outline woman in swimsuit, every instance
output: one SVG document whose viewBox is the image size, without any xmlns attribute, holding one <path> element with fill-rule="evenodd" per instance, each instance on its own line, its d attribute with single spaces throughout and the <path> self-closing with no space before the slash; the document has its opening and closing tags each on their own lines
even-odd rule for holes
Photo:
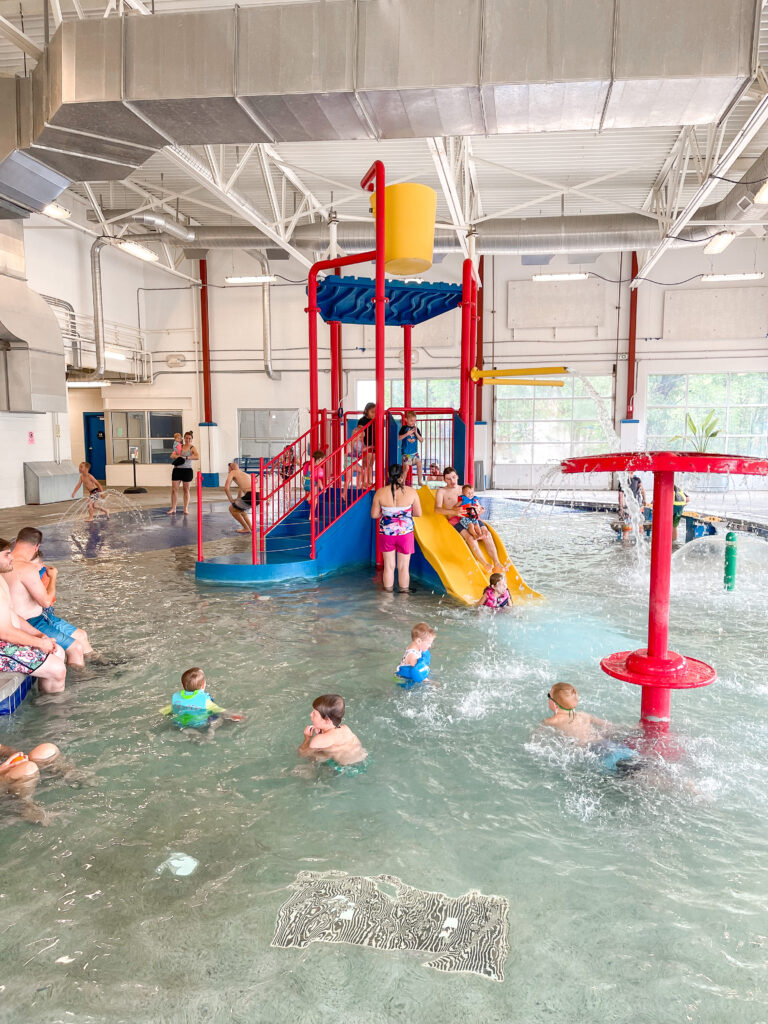
<svg viewBox="0 0 768 1024">
<path fill-rule="evenodd" d="M 192 442 L 192 431 L 185 433 L 183 443 L 174 459 L 174 465 L 172 476 L 171 506 L 167 514 L 175 514 L 178 496 L 179 484 L 183 485 L 184 514 L 188 514 L 190 495 L 190 486 L 193 479 L 193 474 L 192 460 L 199 460 L 199 454 Z"/>
<path fill-rule="evenodd" d="M 422 515 L 418 493 L 414 488 L 403 483 L 403 465 L 393 463 L 388 470 L 388 485 L 377 490 L 374 494 L 371 512 L 372 518 L 379 520 L 379 533 L 384 566 L 383 571 L 383 586 L 386 591 L 392 592 L 394 588 L 395 569 L 397 568 L 399 591 L 407 593 L 410 589 L 409 562 L 414 549 L 414 530 L 413 517 Z"/>
</svg>

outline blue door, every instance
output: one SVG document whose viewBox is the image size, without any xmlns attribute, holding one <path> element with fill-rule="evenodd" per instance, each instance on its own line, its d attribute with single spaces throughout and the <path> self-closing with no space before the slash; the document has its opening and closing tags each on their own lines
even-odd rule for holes
<svg viewBox="0 0 768 1024">
<path fill-rule="evenodd" d="M 85 458 L 91 465 L 91 473 L 97 480 L 105 480 L 106 455 L 104 414 L 97 412 L 84 412 L 84 430 Z"/>
</svg>

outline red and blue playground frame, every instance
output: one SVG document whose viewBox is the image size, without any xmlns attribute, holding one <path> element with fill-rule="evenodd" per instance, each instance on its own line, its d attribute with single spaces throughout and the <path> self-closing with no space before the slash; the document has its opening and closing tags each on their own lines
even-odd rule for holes
<svg viewBox="0 0 768 1024">
<path fill-rule="evenodd" d="M 358 254 L 319 261 L 310 268 L 308 280 L 309 392 L 310 428 L 273 460 L 259 460 L 260 502 L 256 504 L 256 473 L 251 475 L 253 519 L 250 557 L 227 556 L 205 560 L 203 551 L 202 476 L 198 475 L 198 545 L 196 578 L 231 585 L 316 577 L 376 559 L 375 536 L 369 516 L 373 490 L 385 484 L 386 453 L 395 449 L 387 443 L 396 410 L 385 410 L 385 330 L 388 300 L 385 267 L 386 182 L 384 165 L 376 160 L 361 180 L 361 189 L 376 193 L 375 248 Z M 374 457 L 361 450 L 362 428 L 348 437 L 341 399 L 343 375 L 341 337 L 342 323 L 361 320 L 329 319 L 331 372 L 331 412 L 319 408 L 318 335 L 318 275 L 369 262 L 374 262 L 373 321 L 375 328 L 376 411 Z M 477 356 L 478 310 L 478 281 L 471 259 L 463 263 L 461 291 L 455 285 L 442 287 L 456 290 L 444 308 L 461 307 L 460 410 L 424 408 L 416 411 L 430 423 L 436 416 L 450 419 L 450 460 L 465 482 L 474 483 L 474 429 L 477 393 L 482 385 L 470 379 Z M 413 323 L 402 322 L 404 356 L 404 408 L 411 408 Z M 291 529 L 296 537 L 308 534 L 308 552 L 295 544 L 296 560 L 286 559 L 278 543 Z M 330 439 L 330 453 L 317 463 L 310 458 L 313 451 L 326 448 Z M 309 493 L 305 495 L 301 468 L 309 461 Z M 415 297 L 436 287 L 432 285 L 409 285 Z M 437 577 L 431 573 L 429 582 L 439 588 Z M 392 282 L 389 289 L 404 288 L 399 282 Z"/>
</svg>

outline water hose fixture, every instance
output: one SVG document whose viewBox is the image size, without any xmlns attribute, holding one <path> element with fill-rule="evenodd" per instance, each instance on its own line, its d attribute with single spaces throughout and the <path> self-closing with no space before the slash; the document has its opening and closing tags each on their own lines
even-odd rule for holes
<svg viewBox="0 0 768 1024">
<path fill-rule="evenodd" d="M 606 656 L 601 661 L 602 670 L 613 677 L 641 686 L 641 724 L 647 735 L 656 736 L 669 731 L 672 690 L 701 687 L 713 683 L 717 677 L 715 669 L 702 661 L 669 650 L 668 642 L 675 472 L 712 473 L 768 476 L 768 460 L 746 457 L 700 453 L 670 452 L 630 452 L 574 458 L 561 462 L 562 473 L 608 472 L 653 472 L 654 478 L 648 633 L 647 647 L 634 651 L 624 651 Z M 734 539 L 732 567 L 735 571 L 735 535 L 729 534 Z M 728 572 L 726 568 L 726 586 L 728 590 Z"/>
<path fill-rule="evenodd" d="M 737 534 L 729 531 L 726 535 L 725 546 L 724 569 L 724 587 L 726 591 L 732 591 L 735 589 L 736 579 L 737 555 Z"/>
</svg>

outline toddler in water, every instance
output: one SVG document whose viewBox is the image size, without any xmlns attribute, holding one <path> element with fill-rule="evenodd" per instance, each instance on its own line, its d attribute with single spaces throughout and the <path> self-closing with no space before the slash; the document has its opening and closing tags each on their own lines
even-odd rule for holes
<svg viewBox="0 0 768 1024">
<path fill-rule="evenodd" d="M 359 764 L 364 761 L 367 755 L 358 738 L 342 721 L 345 711 L 345 701 L 339 694 L 327 694 L 314 699 L 312 707 L 311 724 L 304 729 L 304 739 L 298 751 L 301 756 L 320 762 L 326 762 L 336 769 Z"/>
<path fill-rule="evenodd" d="M 635 750 L 608 739 L 607 734 L 611 723 L 590 714 L 576 710 L 579 700 L 578 693 L 572 685 L 564 682 L 557 682 L 547 694 L 550 717 L 542 721 L 541 725 L 550 726 L 576 742 L 579 746 L 587 748 L 598 755 L 604 768 L 612 772 L 633 770 L 641 765 Z"/>
<path fill-rule="evenodd" d="M 505 577 L 501 572 L 495 572 L 490 575 L 489 581 L 489 585 L 484 589 L 480 604 L 483 607 L 498 609 L 510 606 L 510 597 Z"/>
<path fill-rule="evenodd" d="M 94 476 L 90 473 L 91 465 L 87 461 L 83 461 L 79 465 L 80 478 L 70 497 L 74 498 L 81 485 L 83 488 L 83 494 L 88 494 L 88 522 L 93 521 L 95 509 L 109 518 L 109 513 L 107 509 L 98 505 L 99 500 L 104 496 L 99 483 Z"/>
<path fill-rule="evenodd" d="M 206 727 L 213 729 L 217 727 L 220 720 L 241 721 L 244 715 L 230 713 L 213 702 L 206 690 L 206 678 L 202 669 L 194 667 L 185 671 L 181 678 L 182 689 L 173 694 L 171 703 L 161 709 L 161 714 L 172 715 L 175 723 L 180 726 L 198 728 Z"/>
<path fill-rule="evenodd" d="M 462 486 L 462 494 L 459 500 L 460 522 L 462 528 L 467 530 L 474 539 L 478 540 L 482 538 L 482 532 L 480 528 L 480 516 L 485 510 L 474 493 L 474 488 L 469 484 Z"/>
<path fill-rule="evenodd" d="M 430 649 L 436 637 L 436 632 L 427 624 L 422 621 L 413 626 L 411 633 L 412 641 L 410 646 L 406 649 L 400 664 L 396 670 L 395 677 L 401 687 L 409 690 L 419 683 L 425 682 L 429 678 L 430 670 L 431 654 Z"/>
</svg>

